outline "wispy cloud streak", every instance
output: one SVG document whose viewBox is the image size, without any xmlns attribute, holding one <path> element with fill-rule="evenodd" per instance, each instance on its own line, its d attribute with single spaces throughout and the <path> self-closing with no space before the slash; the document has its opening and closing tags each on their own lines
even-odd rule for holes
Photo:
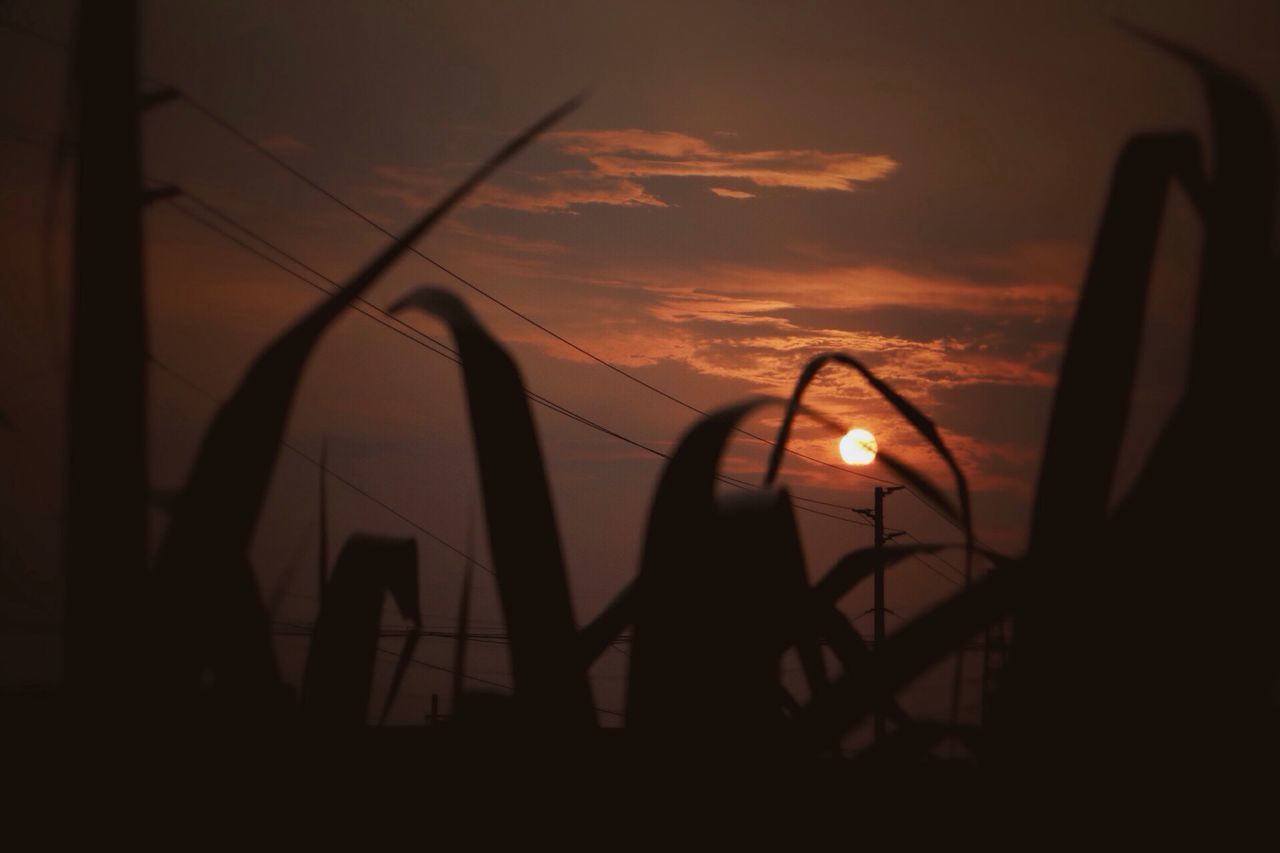
<svg viewBox="0 0 1280 853">
<path fill-rule="evenodd" d="M 671 206 L 645 185 L 649 179 L 694 179 L 718 183 L 707 188 L 717 196 L 738 200 L 754 199 L 760 194 L 740 188 L 744 185 L 763 189 L 851 192 L 860 184 L 888 177 L 899 165 L 888 155 L 806 149 L 729 150 L 697 137 L 676 132 L 622 129 L 570 131 L 548 135 L 546 141 L 562 154 L 587 161 L 560 170 L 510 177 L 479 192 L 469 204 L 537 213 L 568 212 L 585 205 L 663 208 Z M 402 199 L 409 206 L 420 206 L 425 198 L 448 181 L 431 172 L 388 166 L 377 171 L 389 184 L 382 188 L 382 194 Z M 721 186 L 726 182 L 737 182 L 739 187 Z"/>
</svg>

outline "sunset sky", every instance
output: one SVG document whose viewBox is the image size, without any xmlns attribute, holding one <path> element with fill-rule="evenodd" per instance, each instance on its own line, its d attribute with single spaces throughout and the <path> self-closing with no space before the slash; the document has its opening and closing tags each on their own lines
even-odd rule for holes
<svg viewBox="0 0 1280 853">
<path fill-rule="evenodd" d="M 587 91 L 585 105 L 506 167 L 418 247 L 434 260 L 587 351 L 703 411 L 757 393 L 785 396 L 808 358 L 835 349 L 861 357 L 937 422 L 972 482 L 979 537 L 1011 553 L 1022 548 L 1058 359 L 1117 151 L 1136 130 L 1205 127 L 1198 84 L 1185 68 L 1114 26 L 1117 17 L 1194 46 L 1244 73 L 1280 104 L 1280 7 L 1273 3 L 1076 2 L 464 3 L 155 2 L 144 4 L 143 73 L 177 87 L 389 230 L 403 227 L 513 134 L 568 97 Z M 308 367 L 289 429 L 289 442 L 313 458 L 326 438 L 332 470 L 402 515 L 332 482 L 330 553 L 354 530 L 419 537 L 428 627 L 453 625 L 461 561 L 403 520 L 488 559 L 458 367 L 353 312 L 333 329 Z M 63 380 L 70 182 L 63 180 L 56 299 L 46 301 L 40 231 L 51 166 L 47 148 L 62 120 L 67 55 L 56 47 L 2 30 L 5 85 L 0 101 L 0 211 L 4 277 L 0 521 L 5 621 L 19 627 L 57 623 Z M 146 212 L 151 351 L 177 374 L 152 371 L 153 484 L 161 494 L 179 488 L 209 416 L 257 351 L 320 294 L 163 204 Z M 180 101 L 146 114 L 144 171 L 222 210 L 327 277 L 341 282 L 386 238 Z M 580 622 L 590 618 L 634 573 L 660 459 L 536 406 Z M 399 263 L 368 298 L 384 308 L 417 284 L 444 284 L 460 294 L 516 358 L 530 389 L 640 443 L 668 452 L 696 415 L 587 358 L 413 256 Z M 1200 235 L 1184 198 L 1174 195 L 1165 224 L 1126 468 L 1132 474 L 1177 394 Z M 317 471 L 304 458 L 283 454 L 253 560 L 268 597 L 281 590 L 281 620 L 313 619 Z M 879 442 L 949 486 L 945 470 L 855 375 L 829 367 L 808 401 L 836 421 L 873 430 Z M 906 618 L 956 588 L 956 553 L 902 566 L 889 580 L 889 606 Z M 790 457 L 781 479 L 799 495 L 849 508 L 870 506 L 872 480 Z M 809 504 L 844 520 L 799 513 L 811 576 L 848 550 L 870 544 L 870 532 L 848 510 Z M 958 542 L 958 533 L 912 495 L 889 497 L 888 524 L 928 541 Z M 0 19 L 66 42 L 71 8 L 63 3 L 0 2 Z M 18 680 L 48 677 L 48 639 L 5 638 Z M 768 448 L 745 438 L 731 445 L 728 471 L 758 482 Z M 835 435 L 802 423 L 792 446 L 838 464 Z M 474 620 L 493 629 L 500 619 L 493 588 L 478 585 Z M 617 709 L 618 661 L 599 672 L 597 704 Z M 410 719 L 443 683 L 427 676 L 411 688 Z M 476 672 L 502 681 L 505 661 L 494 650 L 478 653 Z M 450 644 L 426 642 L 420 657 L 446 663 Z M 779 413 L 767 410 L 749 428 L 772 436 Z M 418 314 L 408 322 L 439 339 L 446 330 Z M 859 589 L 845 603 L 860 618 L 870 593 Z M 892 479 L 878 464 L 857 471 Z"/>
</svg>

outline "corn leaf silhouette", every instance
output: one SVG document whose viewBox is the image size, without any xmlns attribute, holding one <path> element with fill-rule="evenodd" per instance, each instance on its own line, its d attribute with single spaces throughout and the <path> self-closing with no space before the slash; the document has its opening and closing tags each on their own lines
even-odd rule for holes
<svg viewBox="0 0 1280 853">
<path fill-rule="evenodd" d="M 304 675 L 301 711 L 309 724 L 330 728 L 356 728 L 364 725 L 367 719 L 384 597 L 390 593 L 402 616 L 415 626 L 407 635 L 380 718 L 384 721 L 397 694 L 421 628 L 418 594 L 418 564 L 416 539 L 394 539 L 355 534 L 344 544 L 327 586 L 329 590 L 314 629 Z"/>
<path fill-rule="evenodd" d="M 1250 83 L 1188 48 L 1144 34 L 1144 38 L 1189 64 L 1200 78 L 1209 104 L 1211 165 L 1204 203 L 1198 206 L 1203 220 L 1202 259 L 1185 392 L 1130 491 L 1117 506 L 1104 540 L 1109 580 L 1106 599 L 1096 606 L 1098 624 L 1112 636 L 1116 648 L 1094 650 L 1098 671 L 1086 675 L 1112 698 L 1105 717 L 1070 701 L 1057 708 L 1046 698 L 1044 717 L 1075 712 L 1075 752 L 1092 757 L 1116 748 L 1119 730 L 1132 732 L 1122 743 L 1128 757 L 1170 770 L 1174 765 L 1163 747 L 1175 737 L 1182 747 L 1178 769 L 1230 761 L 1237 770 L 1247 762 L 1265 764 L 1277 756 L 1273 733 L 1280 722 L 1274 691 L 1280 680 L 1280 632 L 1272 611 L 1280 593 L 1275 573 L 1258 569 L 1259 535 L 1273 524 L 1267 500 L 1243 499 L 1232 503 L 1232 523 L 1243 535 L 1225 535 L 1217 525 L 1186 525 L 1170 536 L 1170 519 L 1185 508 L 1187 496 L 1250 495 L 1280 472 L 1265 388 L 1277 367 L 1272 341 L 1279 275 L 1273 240 L 1276 217 L 1276 136 L 1265 100 Z M 1227 435 L 1240 454 L 1235 463 L 1217 464 L 1205 454 L 1206 439 Z M 1198 613 L 1196 633 L 1207 641 L 1188 645 L 1185 614 Z"/>
<path fill-rule="evenodd" d="M 1276 369 L 1269 342 L 1278 282 L 1271 241 L 1275 220 L 1276 139 L 1264 100 L 1249 83 L 1189 49 L 1138 31 L 1140 36 L 1189 63 L 1201 78 L 1210 106 L 1212 169 L 1207 179 L 1201 174 L 1195 143 L 1188 134 L 1140 135 L 1127 145 L 1119 160 L 1063 367 L 1035 510 L 1031 550 L 1021 569 L 1012 656 L 1002 700 L 1007 730 L 992 730 L 1006 759 L 1082 767 L 1101 761 L 1171 774 L 1217 761 L 1259 760 L 1278 720 L 1267 686 L 1277 684 L 1279 636 L 1271 612 L 1278 595 L 1274 573 L 1254 569 L 1253 542 L 1223 536 L 1214 524 L 1171 526 L 1193 496 L 1250 492 L 1277 472 L 1266 404 L 1256 395 L 1258 380 Z M 1186 390 L 1130 490 L 1106 518 L 1135 369 L 1145 294 L 1167 186 L 1181 180 L 1203 222 L 1204 241 Z M 1204 464 L 1206 438 L 1219 432 L 1230 416 L 1232 443 L 1253 455 L 1249 466 Z M 1242 501 L 1235 510 L 1233 522 L 1251 531 L 1270 523 L 1260 501 Z M 1205 578 L 1234 592 L 1229 607 L 1206 597 Z M 1188 642 L 1187 613 L 1205 614 L 1194 631 L 1206 641 Z"/>
<path fill-rule="evenodd" d="M 1014 666 L 1020 675 L 1013 698 L 1024 703 L 1020 712 L 1027 722 L 1046 715 L 1058 719 L 1096 687 L 1118 636 L 1103 611 L 1110 611 L 1113 603 L 1097 603 L 1097 595 L 1074 576 L 1087 554 L 1090 562 L 1099 561 L 1098 541 L 1106 520 L 1137 373 L 1147 295 L 1166 198 L 1171 182 L 1180 181 L 1202 204 L 1206 193 L 1200 169 L 1198 144 L 1191 134 L 1177 133 L 1134 136 L 1119 156 L 1060 371 L 1036 495 L 1026 571 L 1031 572 L 1015 618 Z M 1132 567 L 1116 566 L 1108 582 L 1114 587 Z M 1080 630 L 1080 613 L 1091 611 L 1089 631 Z M 1110 629 L 1101 631 L 1098 618 Z"/>
<path fill-rule="evenodd" d="M 796 414 L 799 410 L 804 392 L 821 369 L 831 362 L 853 368 L 912 425 L 944 459 L 953 475 L 960 504 L 958 511 L 931 482 L 895 456 L 879 450 L 877 457 L 948 516 L 962 525 L 966 538 L 966 549 L 972 549 L 972 520 L 967 479 L 931 420 L 856 358 L 844 353 L 826 353 L 814 357 L 805 367 L 793 388 L 768 465 L 765 482 L 772 483 L 778 473 Z"/>
<path fill-rule="evenodd" d="M 874 573 L 877 566 L 882 565 L 886 569 L 909 557 L 924 554 L 932 554 L 944 550 L 946 546 L 926 544 L 859 549 L 844 556 L 814 585 L 814 592 L 820 597 L 831 602 L 838 601 L 860 582 Z"/>
<path fill-rule="evenodd" d="M 456 715 L 464 690 L 464 683 L 466 676 L 466 655 L 470 613 L 471 592 L 474 572 L 474 563 L 468 558 L 465 562 L 463 584 L 460 595 L 456 625 L 453 667 L 451 686 L 450 713 Z M 468 554 L 474 553 L 474 540 L 470 518 L 468 528 L 467 546 L 466 550 Z"/>
<path fill-rule="evenodd" d="M 1014 596 L 1014 585 L 1018 573 L 1023 567 L 1011 561 L 1000 559 L 996 567 L 953 596 L 891 634 L 864 664 L 842 674 L 824 696 L 816 697 L 797 718 L 797 725 L 805 739 L 818 743 L 826 743 L 848 731 L 866 718 L 876 706 L 931 667 L 954 653 L 956 648 L 993 621 L 1008 613 Z"/>
<path fill-rule="evenodd" d="M 579 642 L 579 654 L 584 667 L 589 667 L 617 638 L 634 619 L 636 603 L 635 582 L 628 584 L 590 623 L 581 630 Z"/>
<path fill-rule="evenodd" d="M 417 240 L 497 168 L 578 105 L 576 98 L 552 111 L 489 159 L 438 205 L 417 220 L 328 299 L 319 304 L 256 357 L 234 394 L 220 409 L 206 433 L 156 559 L 164 610 L 182 615 L 171 627 L 175 640 L 159 675 L 178 689 L 193 687 L 203 665 L 210 665 L 234 692 L 270 695 L 278 691 L 279 679 L 270 645 L 267 623 L 245 555 L 255 530 L 302 370 L 322 335 L 349 304 L 363 294 Z"/>
<path fill-rule="evenodd" d="M 1119 158 L 1059 374 L 1036 495 L 1030 550 L 1034 553 L 1088 540 L 1102 527 L 1124 436 L 1141 347 L 1144 313 L 1166 195 L 1171 181 L 1180 180 L 1195 199 L 1205 197 L 1198 142 L 1190 133 L 1137 136 L 1128 143 Z"/>
<path fill-rule="evenodd" d="M 781 654 L 799 634 L 795 607 L 807 589 L 803 560 L 789 497 L 774 489 L 717 499 L 714 491 L 723 447 L 743 417 L 766 401 L 751 400 L 719 410 L 695 424 L 681 441 L 663 473 L 652 504 L 639 577 L 625 596 L 632 596 L 634 628 L 627 703 L 627 727 L 656 743 L 706 754 L 728 753 L 748 735 L 766 751 L 786 748 L 778 666 Z M 818 690 L 826 680 L 809 659 L 805 667 Z"/>
<path fill-rule="evenodd" d="M 585 669 L 581 664 L 579 646 L 553 504 L 535 426 L 517 365 L 456 296 L 443 289 L 422 288 L 402 298 L 390 310 L 395 314 L 413 308 L 437 316 L 450 327 L 460 355 L 495 572 L 508 633 L 516 699 L 528 720 L 546 727 L 580 731 L 594 725 L 594 711 Z"/>
<path fill-rule="evenodd" d="M 76 107 L 77 165 L 70 352 L 66 424 L 65 663 L 67 684 L 86 702 L 96 703 L 95 715 L 120 713 L 127 706 L 134 708 L 147 675 L 141 662 L 147 646 L 140 601 L 147 579 L 147 326 L 141 222 L 142 195 L 136 98 L 138 69 L 135 1 L 109 5 L 81 2 L 78 7 L 72 74 Z"/>
</svg>

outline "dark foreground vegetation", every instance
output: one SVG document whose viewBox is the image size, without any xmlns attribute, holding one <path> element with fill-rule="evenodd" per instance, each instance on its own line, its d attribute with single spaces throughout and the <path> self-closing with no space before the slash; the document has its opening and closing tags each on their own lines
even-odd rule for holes
<svg viewBox="0 0 1280 853">
<path fill-rule="evenodd" d="M 218 761 L 228 744 L 237 755 L 287 755 L 376 771 L 431 762 L 491 765 L 525 755 L 605 766 L 780 766 L 818 779 L 864 780 L 874 773 L 937 773 L 943 744 L 954 768 L 1009 779 L 1064 777 L 1077 772 L 1234 779 L 1275 770 L 1280 642 L 1276 574 L 1264 546 L 1278 473 L 1269 389 L 1274 383 L 1276 142 L 1265 102 L 1249 83 L 1191 50 L 1143 36 L 1201 78 L 1211 117 L 1210 140 L 1185 132 L 1136 135 L 1120 153 L 1061 368 L 1036 496 L 1028 551 L 1015 558 L 976 546 L 965 478 L 931 420 L 850 354 L 824 354 L 805 369 L 790 400 L 749 400 L 692 423 L 662 475 L 653 499 L 638 577 L 586 625 L 576 624 L 543 459 L 518 366 L 457 296 L 437 288 L 408 293 L 391 310 L 426 312 L 448 326 L 460 355 L 494 571 L 510 645 L 512 695 L 469 693 L 455 680 L 454 714 L 440 727 L 378 729 L 414 647 L 411 631 L 389 696 L 370 696 L 382 601 L 389 594 L 407 620 L 419 624 L 417 558 L 414 542 L 355 535 L 343 548 L 329 577 L 300 690 L 282 681 L 249 554 L 300 376 L 326 331 L 403 253 L 494 170 L 575 107 L 566 103 L 529 128 L 260 353 L 212 420 L 157 549 L 146 543 L 145 337 L 133 28 L 121 4 L 84 3 L 77 55 L 80 110 L 75 300 L 70 397 L 65 685 L 37 706 L 12 704 L 7 725 L 41 747 L 153 749 L 177 762 Z M 819 370 L 857 370 L 947 462 L 954 482 L 939 485 L 888 453 L 880 460 L 966 532 L 966 567 L 983 566 L 967 586 L 872 649 L 838 606 L 851 588 L 930 544 L 854 551 L 809 582 L 787 489 L 773 485 L 804 389 Z M 1111 499 L 1140 353 L 1147 293 L 1166 195 L 1176 186 L 1191 200 L 1204 228 L 1197 308 L 1186 391 L 1131 490 Z M 899 689 L 996 626 L 1009 631 L 1009 653 L 977 726 L 909 718 L 894 701 Z M 764 486 L 730 501 L 715 494 L 721 451 L 745 414 L 769 404 L 785 407 L 785 418 Z M 603 729 L 596 717 L 587 673 L 594 660 L 626 629 L 632 633 L 624 727 Z M 1256 496 L 1237 503 L 1233 537 L 1211 524 L 1181 524 L 1188 501 L 1214 493 Z M 850 759 L 838 751 L 842 738 L 877 714 L 889 721 L 877 745 Z M 809 695 L 799 702 L 781 684 L 779 658 L 794 648 L 803 665 Z M 1199 463 L 1206 440 L 1216 444 L 1216 464 Z"/>
</svg>

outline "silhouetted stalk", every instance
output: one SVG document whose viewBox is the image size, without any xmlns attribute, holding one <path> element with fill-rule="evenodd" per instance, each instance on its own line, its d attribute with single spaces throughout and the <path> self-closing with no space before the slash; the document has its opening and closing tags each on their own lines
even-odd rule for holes
<svg viewBox="0 0 1280 853">
<path fill-rule="evenodd" d="M 148 559 L 146 528 L 146 328 L 140 217 L 141 196 L 137 104 L 137 16 L 135 2 L 100 3 L 79 2 L 74 67 L 78 160 L 70 376 L 67 416 L 66 636 L 64 653 L 66 682 L 84 698 L 99 699 L 101 707 L 117 708 L 135 702 L 142 626 L 139 599 Z"/>
<path fill-rule="evenodd" d="M 201 445 L 186 484 L 179 497 L 157 559 L 161 606 L 175 614 L 168 627 L 172 639 L 157 677 L 168 681 L 170 693 L 190 692 L 204 667 L 211 666 L 222 689 L 246 707 L 268 708 L 279 703 L 281 685 L 270 642 L 269 631 L 247 555 L 278 455 L 286 423 L 305 365 L 323 335 L 348 305 L 363 295 L 413 244 L 493 171 L 578 105 L 575 99 L 554 110 L 490 158 L 439 204 L 424 214 L 335 293 L 312 310 L 263 350 L 250 366 L 236 391 L 217 413 Z"/>
<path fill-rule="evenodd" d="M 474 563 L 469 558 L 465 561 L 463 584 L 460 595 L 456 625 L 454 656 L 451 688 L 450 715 L 456 715 L 459 708 L 466 676 L 466 654 L 469 625 L 471 592 L 474 572 Z M 469 517 L 466 550 L 467 555 L 474 553 L 474 537 L 472 527 L 473 522 Z"/>
<path fill-rule="evenodd" d="M 967 481 L 962 471 L 931 420 L 857 359 L 841 352 L 818 355 L 808 363 L 793 389 L 766 472 L 765 483 L 771 483 L 777 475 L 795 415 L 804 391 L 824 366 L 832 362 L 853 368 L 915 428 L 943 458 L 953 475 L 960 505 L 959 519 L 965 538 L 965 560 L 964 581 L 966 586 L 971 583 L 974 541 L 971 505 Z M 878 458 L 912 486 L 954 519 L 955 511 L 931 482 L 893 455 L 880 450 Z M 950 714 L 951 726 L 957 726 L 964 665 L 964 652 L 959 650 L 956 657 Z"/>
<path fill-rule="evenodd" d="M 365 725 L 368 715 L 384 596 L 390 592 L 403 618 L 410 620 L 414 628 L 407 633 L 379 720 L 384 722 L 398 692 L 421 629 L 416 541 L 412 539 L 388 539 L 358 534 L 350 538 L 341 551 L 330 582 L 326 602 L 315 625 L 304 676 L 302 707 L 307 722 L 320 726 L 353 728 Z"/>
<path fill-rule="evenodd" d="M 484 329 L 461 300 L 444 289 L 422 288 L 401 299 L 390 310 L 395 314 L 414 307 L 444 320 L 456 340 L 466 393 L 499 596 L 510 639 L 512 674 L 520 716 L 547 731 L 582 732 L 595 726 L 595 714 L 574 618 L 554 508 L 537 434 L 519 369 L 506 351 Z"/>
</svg>

